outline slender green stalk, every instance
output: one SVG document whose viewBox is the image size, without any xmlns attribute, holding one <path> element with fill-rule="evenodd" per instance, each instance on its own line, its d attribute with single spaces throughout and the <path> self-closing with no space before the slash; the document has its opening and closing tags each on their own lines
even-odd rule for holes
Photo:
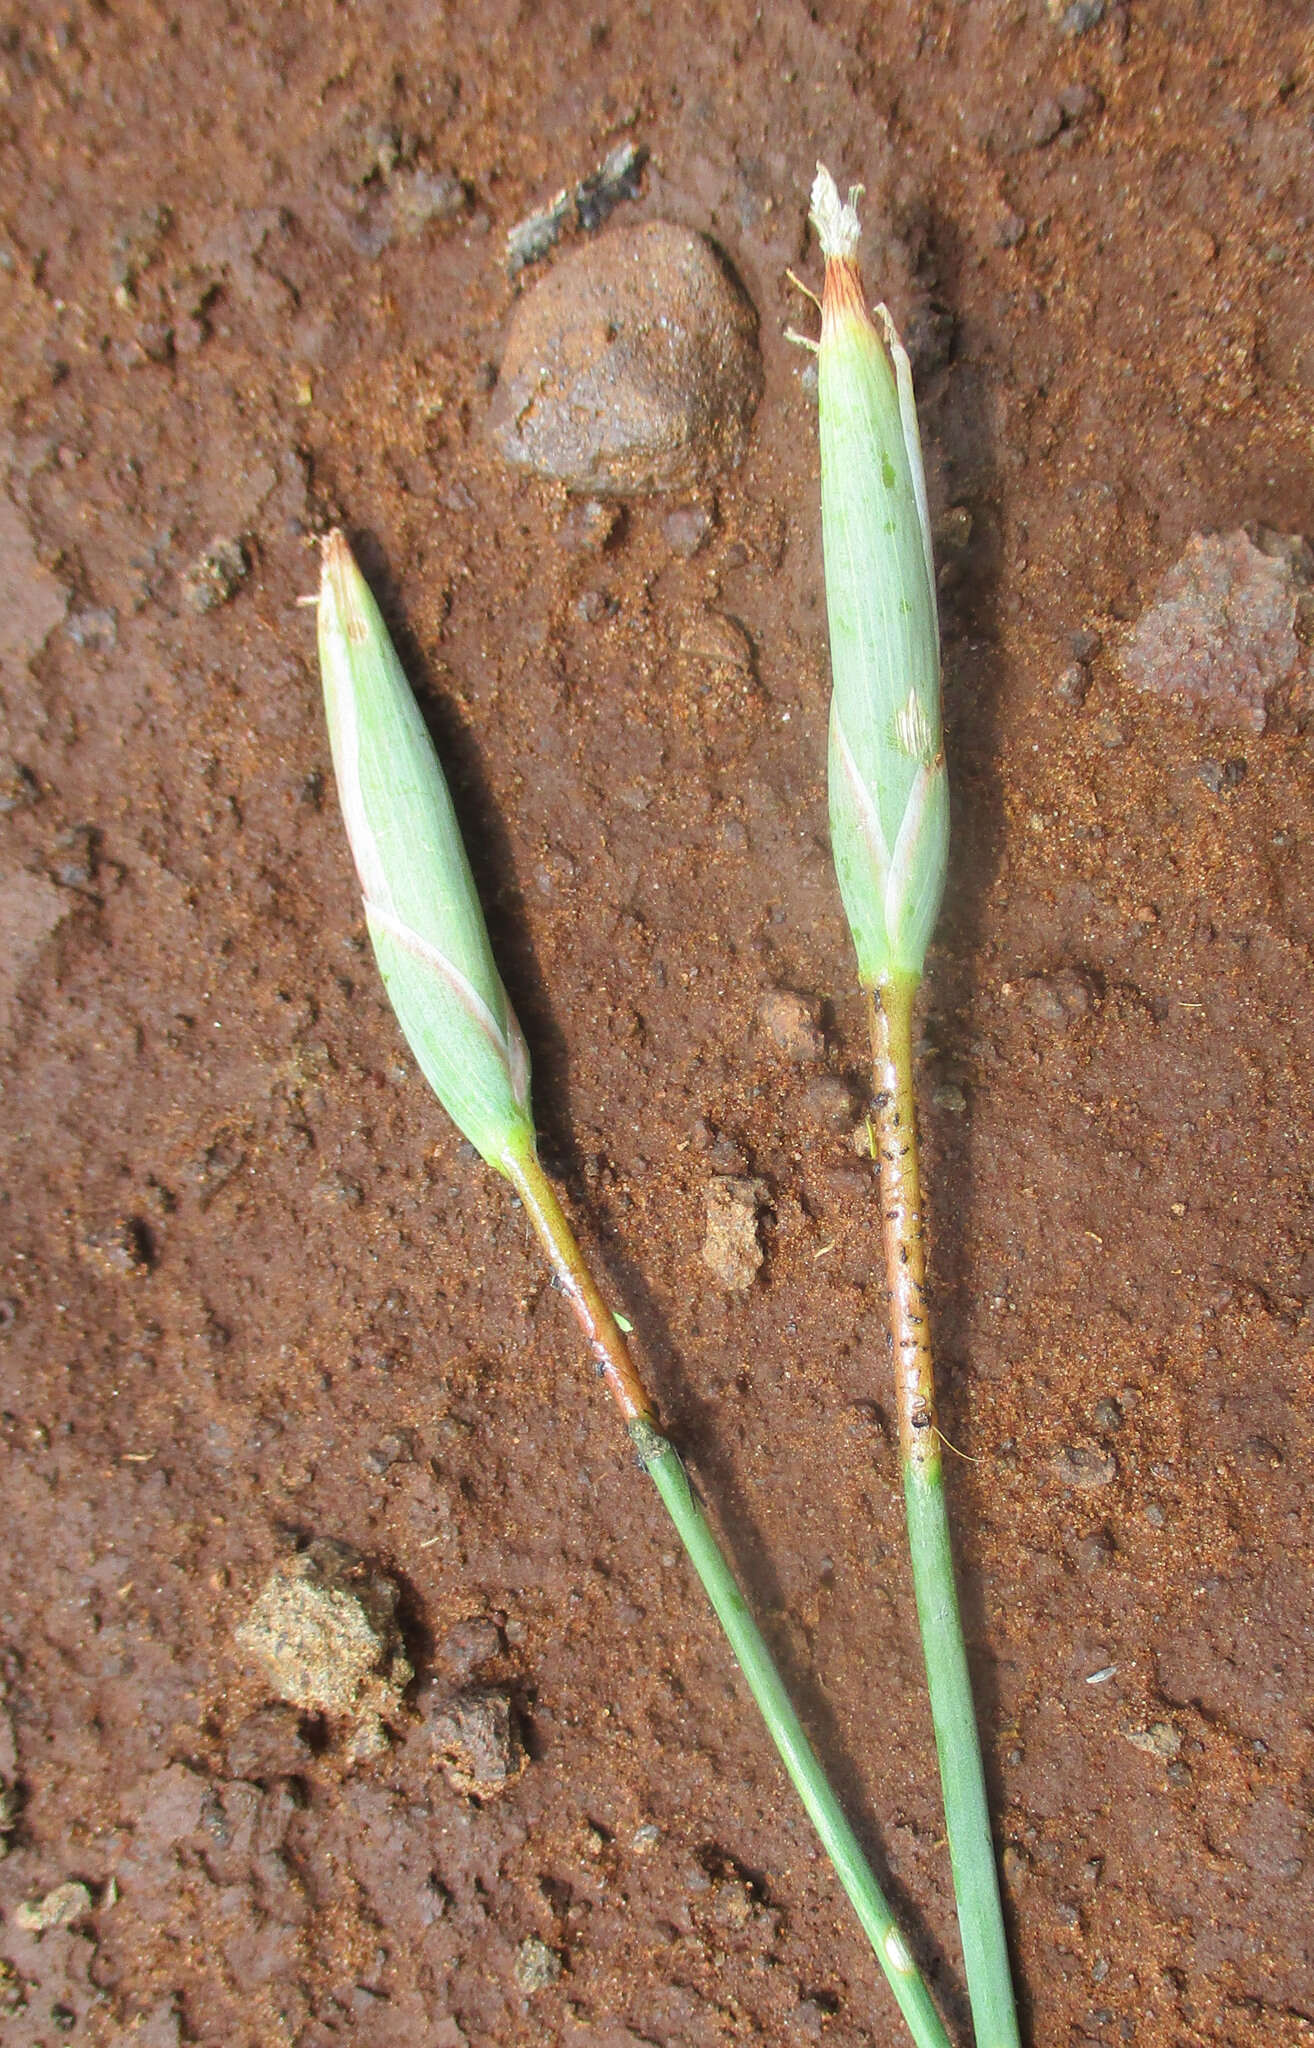
<svg viewBox="0 0 1314 2048">
<path fill-rule="evenodd" d="M 692 1489 L 678 1452 L 657 1427 L 653 1407 L 637 1376 L 618 1325 L 602 1299 L 555 1194 L 532 1148 L 505 1155 L 501 1165 L 518 1191 L 565 1294 L 581 1323 L 598 1367 L 626 1421 L 630 1436 L 702 1583 L 790 1777 L 882 1967 L 918 2048 L 949 2048 L 946 2032 L 888 1903 L 801 1724 L 767 1646 Z"/>
<path fill-rule="evenodd" d="M 948 785 L 941 729 L 939 637 L 933 553 L 911 367 L 888 312 L 879 307 L 880 332 L 868 312 L 856 259 L 860 230 L 854 190 L 844 204 L 829 173 L 818 166 L 810 213 L 826 262 L 817 350 L 823 544 L 833 686 L 829 754 L 830 821 L 837 877 L 870 1006 L 884 1242 L 909 1537 L 965 1962 L 978 2048 L 1016 2048 L 1018 2033 L 982 1768 L 950 1551 L 925 1292 L 925 1248 L 917 1156 L 911 1044 L 912 1007 L 945 884 L 949 825 Z"/>
<path fill-rule="evenodd" d="M 879 1886 L 830 1788 L 673 1448 L 658 1431 L 655 1410 L 538 1159 L 531 1108 L 528 1051 L 493 960 L 484 918 L 441 768 L 377 607 L 341 532 L 325 537 L 318 627 L 327 716 L 342 810 L 362 887 L 367 924 L 382 975 L 399 1022 L 436 1095 L 481 1155 L 515 1186 L 591 1347 L 594 1361 L 699 1573 L 784 1761 L 866 1931 L 920 2048 L 948 2048 L 947 2036 Z"/>
<path fill-rule="evenodd" d="M 1016 2048 L 1019 2040 L 979 1739 L 957 1596 L 946 1505 L 929 1323 L 925 1295 L 926 1261 L 914 1094 L 912 1023 L 918 975 L 889 975 L 868 997 L 875 1084 L 873 1123 L 880 1166 L 883 1242 L 892 1331 L 897 1407 L 910 1554 L 941 1779 L 959 1923 L 978 2048 Z"/>
</svg>

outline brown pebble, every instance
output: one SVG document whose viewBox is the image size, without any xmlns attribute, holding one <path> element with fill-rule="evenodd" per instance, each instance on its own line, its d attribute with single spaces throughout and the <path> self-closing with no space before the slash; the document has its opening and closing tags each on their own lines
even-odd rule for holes
<svg viewBox="0 0 1314 2048">
<path fill-rule="evenodd" d="M 728 615 L 705 609 L 687 620 L 680 634 L 677 654 L 685 670 L 702 671 L 715 683 L 743 688 L 754 680 L 754 660 L 751 640 L 741 623 Z"/>
<path fill-rule="evenodd" d="M 428 1730 L 434 1753 L 449 1783 L 459 1792 L 486 1799 L 503 1791 L 523 1773 L 527 1761 L 511 1696 L 505 1689 L 470 1687 L 452 1697 L 431 1713 Z"/>
<path fill-rule="evenodd" d="M 841 1133 L 852 1129 L 857 1113 L 855 1098 L 849 1086 L 839 1075 L 820 1075 L 809 1082 L 803 1096 L 803 1103 L 808 1116 L 822 1127 Z"/>
<path fill-rule="evenodd" d="M 774 989 L 767 992 L 759 1006 L 759 1020 L 782 1053 L 793 1062 L 800 1064 L 818 1063 L 824 1056 L 825 1044 L 814 1005 L 796 992 L 786 989 Z"/>
<path fill-rule="evenodd" d="M 478 1666 L 500 1656 L 503 1649 L 503 1638 L 497 1623 L 487 1616 L 471 1616 L 457 1622 L 443 1637 L 438 1645 L 438 1655 L 455 1675 L 465 1678 Z"/>
<path fill-rule="evenodd" d="M 1053 97 L 1046 97 L 1037 103 L 1028 122 L 1025 140 L 1033 147 L 1043 147 L 1057 137 L 1064 124 L 1064 114 L 1058 100 Z"/>
<path fill-rule="evenodd" d="M 711 514 L 703 505 L 691 504 L 674 508 L 666 517 L 663 528 L 668 547 L 679 558 L 687 560 L 693 558 L 706 543 L 712 528 Z"/>
<path fill-rule="evenodd" d="M 1027 1010 L 1038 1022 L 1062 1028 L 1069 1028 L 1087 1015 L 1093 1007 L 1094 993 L 1089 978 L 1078 969 L 1062 968 L 1051 974 L 1034 976 L 1025 984 L 1024 1000 Z"/>
<path fill-rule="evenodd" d="M 247 577 L 250 567 L 246 552 L 240 540 L 216 537 L 185 573 L 182 579 L 182 593 L 185 603 L 195 612 L 204 613 L 231 600 Z"/>
<path fill-rule="evenodd" d="M 1073 1554 L 1078 1568 L 1084 1573 L 1092 1573 L 1102 1569 L 1113 1559 L 1114 1547 L 1109 1535 L 1104 1530 L 1090 1531 L 1076 1542 Z"/>
<path fill-rule="evenodd" d="M 572 503 L 557 531 L 557 541 L 571 553 L 597 553 L 603 551 L 617 535 L 622 521 L 622 510 L 613 503 L 606 503 L 596 497 Z"/>
<path fill-rule="evenodd" d="M 294 1776 L 310 1763 L 312 1752 L 303 1732 L 301 1715 L 291 1706 L 279 1705 L 262 1708 L 245 1717 L 234 1730 L 227 1743 L 227 1762 L 230 1773 L 236 1778 L 262 1781 L 270 1778 Z"/>
<path fill-rule="evenodd" d="M 759 1234 L 759 1216 L 767 1198 L 766 1184 L 761 1179 L 723 1175 L 709 1182 L 706 1193 L 706 1233 L 702 1251 L 704 1262 L 723 1287 L 732 1292 L 744 1292 L 752 1285 L 763 1263 L 764 1253 Z"/>
<path fill-rule="evenodd" d="M 670 222 L 652 221 L 614 231 L 564 257 L 520 303 L 514 312 L 490 420 L 491 437 L 505 461 L 574 490 L 608 497 L 689 490 L 741 460 L 763 383 L 756 314 L 703 236 Z"/>
<path fill-rule="evenodd" d="M 1087 668 L 1080 663 L 1074 661 L 1061 671 L 1055 683 L 1055 694 L 1063 702 L 1078 709 L 1084 702 L 1089 689 L 1090 678 Z"/>
<path fill-rule="evenodd" d="M 1095 1491 L 1110 1484 L 1117 1478 L 1118 1466 L 1114 1453 L 1093 1446 L 1073 1445 L 1060 1450 L 1053 1459 L 1053 1468 L 1062 1485 L 1077 1491 Z"/>
</svg>

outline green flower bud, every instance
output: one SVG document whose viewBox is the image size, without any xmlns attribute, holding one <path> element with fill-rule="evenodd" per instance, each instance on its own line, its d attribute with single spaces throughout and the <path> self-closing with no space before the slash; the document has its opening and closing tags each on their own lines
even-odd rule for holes
<svg viewBox="0 0 1314 2048">
<path fill-rule="evenodd" d="M 894 975 L 920 975 L 943 892 L 948 845 L 948 795 L 941 733 L 938 617 L 925 485 L 909 362 L 886 308 L 879 307 L 880 333 L 866 310 L 855 256 L 860 230 L 852 192 L 844 205 L 828 172 L 818 166 L 810 213 L 826 263 L 818 360 L 823 548 L 833 683 L 829 762 L 830 820 L 836 871 L 864 985 L 875 986 Z"/>
<path fill-rule="evenodd" d="M 426 1078 L 461 1131 L 489 1163 L 503 1171 L 507 1159 L 534 1150 L 527 1048 L 493 960 L 486 925 L 444 777 L 429 735 L 376 604 L 340 531 L 325 539 L 318 611 L 319 656 L 339 802 L 363 892 L 366 919 L 381 975 L 404 1034 Z"/>
</svg>

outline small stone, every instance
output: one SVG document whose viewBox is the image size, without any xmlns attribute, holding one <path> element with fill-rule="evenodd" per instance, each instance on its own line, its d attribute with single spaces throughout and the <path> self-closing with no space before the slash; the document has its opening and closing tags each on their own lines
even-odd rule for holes
<svg viewBox="0 0 1314 2048">
<path fill-rule="evenodd" d="M 128 216 L 115 233 L 110 244 L 109 267 L 109 284 L 116 303 L 123 307 L 133 304 L 138 278 L 158 259 L 172 224 L 172 213 L 166 205 L 154 204 Z"/>
<path fill-rule="evenodd" d="M 1310 685 L 1310 654 L 1296 628 L 1314 578 L 1314 558 L 1303 539 L 1256 530 L 1192 536 L 1180 560 L 1163 578 L 1152 606 L 1142 615 L 1122 649 L 1121 664 L 1129 682 L 1145 693 L 1184 702 L 1212 729 L 1265 730 L 1270 700 L 1282 687 Z"/>
<path fill-rule="evenodd" d="M 1098 90 L 1084 83 L 1078 82 L 1061 88 L 1057 96 L 1065 125 L 1072 126 L 1090 118 L 1102 110 L 1103 100 Z"/>
<path fill-rule="evenodd" d="M 1214 759 L 1207 759 L 1198 764 L 1197 775 L 1202 784 L 1214 795 L 1229 794 L 1244 781 L 1247 771 L 1247 763 L 1243 758 L 1234 757 L 1225 762 Z"/>
<path fill-rule="evenodd" d="M 1036 1021 L 1068 1030 L 1088 1015 L 1094 1005 L 1094 991 L 1088 977 L 1078 969 L 1062 968 L 1051 974 L 1032 976 L 1025 985 L 1023 1000 L 1027 1010 Z"/>
<path fill-rule="evenodd" d="M 614 539 L 622 523 L 622 513 L 618 506 L 593 498 L 572 503 L 557 531 L 557 541 L 572 553 L 601 553 Z"/>
<path fill-rule="evenodd" d="M 524 1993 L 531 1994 L 548 1988 L 560 1979 L 564 1966 L 561 1956 L 538 1937 L 532 1936 L 522 1941 L 517 1948 L 514 1964 L 514 1973 L 517 1985 Z"/>
<path fill-rule="evenodd" d="M 1105 1567 L 1114 1557 L 1114 1546 L 1106 1531 L 1091 1531 L 1078 1540 L 1075 1549 L 1075 1558 L 1079 1569 L 1087 1574 Z"/>
<path fill-rule="evenodd" d="M 1031 1866 L 1030 1859 L 1025 1850 L 1016 1844 L 1008 1843 L 1004 1848 L 1001 1859 L 1002 1872 L 1006 1885 L 1015 1892 L 1029 1873 Z"/>
<path fill-rule="evenodd" d="M 457 1622 L 442 1638 L 437 1647 L 437 1654 L 456 1677 L 467 1678 L 478 1666 L 501 1657 L 504 1647 L 502 1633 L 496 1622 L 485 1616 L 472 1616 Z"/>
<path fill-rule="evenodd" d="M 751 1887 L 744 1878 L 737 1873 L 716 1877 L 713 1882 L 711 1908 L 713 1918 L 720 1924 L 733 1930 L 743 1930 L 753 1920 L 755 1903 Z"/>
<path fill-rule="evenodd" d="M 1124 1418 L 1122 1408 L 1116 1400 L 1108 1396 L 1102 1396 L 1096 1402 L 1092 1410 L 1092 1418 L 1096 1428 L 1104 1435 L 1116 1433 L 1122 1426 Z"/>
<path fill-rule="evenodd" d="M 402 1429 L 386 1433 L 376 1444 L 369 1447 L 362 1453 L 361 1462 L 365 1469 L 377 1476 L 383 1476 L 395 1466 L 413 1460 L 415 1456 L 416 1442 L 413 1431 Z"/>
<path fill-rule="evenodd" d="M 667 544 L 673 554 L 683 560 L 692 559 L 706 543 L 712 531 L 713 519 L 707 508 L 699 504 L 691 504 L 674 508 L 664 519 L 663 528 Z"/>
<path fill-rule="evenodd" d="M 700 672 L 701 679 L 723 688 L 727 686 L 741 690 L 753 681 L 754 667 L 752 644 L 745 628 L 735 619 L 726 614 L 703 609 L 687 621 L 681 633 L 678 650 L 680 661 L 684 669 Z"/>
<path fill-rule="evenodd" d="M 373 1754 L 386 1744 L 382 1723 L 400 1715 L 403 1693 L 413 1674 L 403 1648 L 396 1617 L 398 1593 L 395 1583 L 346 1545 L 322 1539 L 278 1567 L 268 1579 L 244 1623 L 234 1632 L 238 1647 L 260 1664 L 279 1698 L 307 1712 L 321 1712 L 354 1724 L 353 1754 Z"/>
<path fill-rule="evenodd" d="M 1088 671 L 1082 664 L 1074 662 L 1061 671 L 1055 683 L 1055 695 L 1065 704 L 1078 708 L 1084 703 L 1089 687 L 1090 680 Z"/>
<path fill-rule="evenodd" d="M 75 645 L 87 651 L 98 652 L 111 652 L 117 646 L 118 614 L 112 607 L 88 608 L 67 614 L 64 631 Z"/>
<path fill-rule="evenodd" d="M 1085 34 L 1102 20 L 1106 9 L 1107 0 L 1047 0 L 1047 9 L 1050 18 L 1062 35 L 1072 38 Z"/>
<path fill-rule="evenodd" d="M 1025 218 L 1011 207 L 1006 207 L 997 218 L 994 231 L 994 239 L 996 246 L 1006 250 L 1017 247 L 1027 235 L 1027 223 Z"/>
<path fill-rule="evenodd" d="M 215 538 L 182 577 L 182 596 L 189 607 L 200 614 L 231 601 L 249 573 L 250 564 L 240 539 Z"/>
<path fill-rule="evenodd" d="M 73 1880 L 62 1883 L 40 1898 L 19 1903 L 14 1911 L 15 1922 L 25 1933 L 42 1934 L 54 1929 L 72 1927 L 89 1915 L 93 1907 L 93 1896 L 86 1884 Z"/>
<path fill-rule="evenodd" d="M 706 1193 L 706 1233 L 702 1251 L 704 1262 L 723 1287 L 732 1292 L 745 1292 L 751 1287 L 763 1264 L 764 1253 L 759 1234 L 759 1218 L 768 1196 L 765 1182 L 756 1178 L 722 1175 L 709 1182 Z"/>
<path fill-rule="evenodd" d="M 1139 1750 L 1166 1761 L 1177 1759 L 1182 1747 L 1182 1735 L 1171 1723 L 1157 1719 L 1143 1726 L 1131 1725 L 1123 1728 L 1122 1732 L 1125 1740 Z"/>
<path fill-rule="evenodd" d="M 17 506 L 4 490 L 0 488 L 0 584 L 6 600 L 0 608 L 0 666 L 18 668 L 39 653 L 49 635 L 65 616 L 69 592 L 37 556 L 35 546 Z M 9 441 L 0 437 L 0 477 L 2 481 Z"/>
<path fill-rule="evenodd" d="M 119 357 L 126 367 L 133 368 L 149 364 L 163 364 L 172 360 L 175 349 L 175 337 L 173 325 L 162 321 L 144 321 L 138 325 L 130 342 L 126 344 Z"/>
<path fill-rule="evenodd" d="M 1073 1490 L 1092 1491 L 1101 1489 L 1115 1481 L 1118 1471 L 1117 1460 L 1112 1452 L 1091 1446 L 1074 1445 L 1066 1447 L 1057 1453 L 1053 1460 L 1053 1468 L 1061 1484 Z"/>
<path fill-rule="evenodd" d="M 77 825 L 60 832 L 54 842 L 50 871 L 53 880 L 61 887 L 78 890 L 88 889 L 96 879 L 99 848 L 99 834 L 92 825 Z"/>
<path fill-rule="evenodd" d="M 124 1218 L 106 1227 L 90 1231 L 82 1238 L 79 1249 L 84 1260 L 108 1278 L 131 1278 L 147 1274 L 152 1263 L 148 1238 L 144 1228 L 136 1219 Z"/>
<path fill-rule="evenodd" d="M 934 1107 L 951 1114 L 964 1114 L 967 1108 L 967 1099 L 964 1090 L 955 1083 L 940 1083 L 933 1087 L 931 1094 L 931 1100 Z"/>
<path fill-rule="evenodd" d="M 210 1783 L 205 1777 L 184 1765 L 175 1763 L 149 1775 L 138 1783 L 134 1796 L 136 1815 L 134 1846 L 137 1851 L 144 1849 L 156 1857 L 196 1833 L 200 1827 L 210 1794 Z"/>
<path fill-rule="evenodd" d="M 1055 97 L 1047 97 L 1038 102 L 1033 110 L 1027 125 L 1026 140 L 1033 147 L 1042 147 L 1056 138 L 1064 125 L 1062 108 Z"/>
<path fill-rule="evenodd" d="M 428 1734 L 436 1757 L 450 1785 L 460 1793 L 484 1799 L 500 1794 L 524 1772 L 528 1760 L 520 1736 L 512 1699 L 506 1689 L 469 1687 L 458 1693 L 431 1712 Z"/>
<path fill-rule="evenodd" d="M 40 796 L 40 786 L 35 775 L 23 764 L 13 760 L 0 762 L 0 815 L 5 815 L 36 803 Z"/>
<path fill-rule="evenodd" d="M 665 221 L 624 228 L 571 252 L 516 306 L 490 418 L 491 438 L 506 462 L 577 491 L 611 497 L 688 490 L 740 461 L 763 384 L 755 313 L 703 236 Z"/>
<path fill-rule="evenodd" d="M 233 1732 L 227 1744 L 227 1765 L 232 1777 L 256 1782 L 297 1775 L 311 1763 L 312 1751 L 303 1732 L 300 1713 L 288 1705 L 271 1705 L 246 1716 Z"/>
<path fill-rule="evenodd" d="M 816 1064 L 824 1058 L 825 1043 L 818 1019 L 815 1005 L 794 991 L 778 988 L 769 991 L 763 998 L 758 1011 L 759 1020 L 785 1058 L 797 1064 Z"/>
<path fill-rule="evenodd" d="M 847 1132 L 853 1127 L 857 1112 L 855 1097 L 849 1085 L 839 1075 L 820 1075 L 808 1083 L 803 1095 L 803 1105 L 809 1117 L 821 1127 L 840 1133 Z"/>
<path fill-rule="evenodd" d="M 434 222 L 450 222 L 458 219 L 469 210 L 469 195 L 462 181 L 451 173 L 435 173 L 416 167 L 392 177 L 389 190 L 393 214 L 399 231 L 405 238 L 418 235 Z"/>
<path fill-rule="evenodd" d="M 1086 628 L 1073 631 L 1069 636 L 1068 645 L 1073 658 L 1078 663 L 1087 664 L 1094 660 L 1100 652 L 1103 644 L 1101 635 L 1097 630 Z"/>
</svg>

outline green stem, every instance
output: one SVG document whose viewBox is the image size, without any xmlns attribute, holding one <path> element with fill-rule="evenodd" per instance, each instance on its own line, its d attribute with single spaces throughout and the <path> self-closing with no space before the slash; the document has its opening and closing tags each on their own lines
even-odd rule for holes
<svg viewBox="0 0 1314 2048">
<path fill-rule="evenodd" d="M 897 1400 L 911 1562 L 944 1801 L 945 1818 L 977 2048 L 1018 2048 L 1019 2036 L 977 1726 L 957 1597 L 945 1497 L 925 1285 L 925 1237 L 915 1118 L 912 1023 L 918 976 L 890 976 L 868 995 L 876 1089 L 873 1119 L 880 1161 L 882 1225 L 893 1340 Z"/>
<path fill-rule="evenodd" d="M 599 1370 L 625 1420 L 632 1439 L 709 1598 L 785 1766 L 884 1971 L 918 2048 L 951 2048 L 946 2031 L 872 1869 L 829 1784 L 728 1563 L 696 1499 L 678 1453 L 657 1428 L 654 1408 L 630 1360 L 623 1336 L 599 1292 L 563 1211 L 534 1151 L 505 1152 L 497 1163 L 515 1186 L 551 1260 L 561 1286 L 584 1329 Z"/>
<path fill-rule="evenodd" d="M 696 1499 L 677 1453 L 666 1439 L 638 1424 L 631 1430 L 648 1471 L 706 1591 L 793 1784 L 886 1975 L 916 2043 L 948 2047 L 946 2032 L 886 1899 L 790 1701 L 769 1650 Z"/>
</svg>

